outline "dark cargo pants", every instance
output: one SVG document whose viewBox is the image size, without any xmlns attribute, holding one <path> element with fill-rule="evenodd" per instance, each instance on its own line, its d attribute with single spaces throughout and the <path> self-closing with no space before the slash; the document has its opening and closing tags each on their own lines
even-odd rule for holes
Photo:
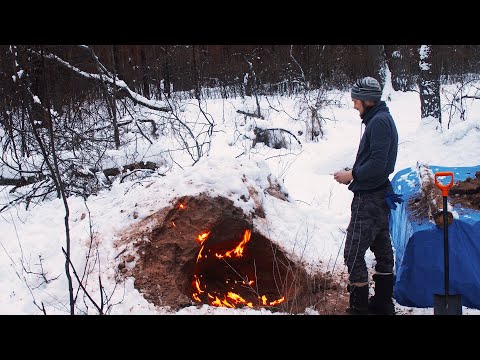
<svg viewBox="0 0 480 360">
<path fill-rule="evenodd" d="M 387 188 L 369 193 L 365 193 L 355 194 L 351 206 L 351 217 L 350 222 L 347 228 L 347 233 L 344 251 L 344 259 L 348 269 L 350 283 L 361 283 L 368 282 L 368 273 L 365 259 L 365 255 L 368 248 L 373 252 L 376 260 L 375 271 L 382 273 L 392 273 L 394 264 L 393 250 L 389 230 L 389 221 L 390 209 L 384 198 L 387 191 L 392 191 L 391 184 Z"/>
</svg>

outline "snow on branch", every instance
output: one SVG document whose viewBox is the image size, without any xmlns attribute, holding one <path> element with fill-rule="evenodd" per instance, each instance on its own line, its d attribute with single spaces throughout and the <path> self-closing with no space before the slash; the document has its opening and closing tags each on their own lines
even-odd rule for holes
<svg viewBox="0 0 480 360">
<path fill-rule="evenodd" d="M 167 112 L 172 111 L 171 107 L 160 106 L 157 101 L 148 99 L 132 90 L 128 86 L 123 80 L 114 79 L 108 70 L 104 67 L 90 48 L 83 46 L 81 47 L 89 49 L 96 62 L 103 74 L 89 73 L 78 68 L 54 54 L 49 53 L 44 55 L 45 59 L 53 60 L 74 72 L 86 78 L 102 82 L 105 81 L 111 85 L 116 87 L 118 91 L 122 92 L 125 94 L 136 104 L 144 106 L 152 110 Z M 40 52 L 30 49 L 28 50 L 37 56 L 41 56 Z"/>
</svg>

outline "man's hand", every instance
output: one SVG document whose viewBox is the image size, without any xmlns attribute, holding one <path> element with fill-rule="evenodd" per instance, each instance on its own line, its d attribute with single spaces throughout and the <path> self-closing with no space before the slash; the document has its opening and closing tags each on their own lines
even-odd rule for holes
<svg viewBox="0 0 480 360">
<path fill-rule="evenodd" d="M 396 202 L 397 203 L 401 204 L 404 200 L 402 198 L 403 194 L 397 194 L 392 192 L 385 194 L 385 198 L 386 202 L 390 209 L 395 210 L 397 206 Z"/>
<path fill-rule="evenodd" d="M 334 173 L 334 179 L 339 183 L 347 185 L 353 180 L 352 170 L 341 170 Z"/>
</svg>

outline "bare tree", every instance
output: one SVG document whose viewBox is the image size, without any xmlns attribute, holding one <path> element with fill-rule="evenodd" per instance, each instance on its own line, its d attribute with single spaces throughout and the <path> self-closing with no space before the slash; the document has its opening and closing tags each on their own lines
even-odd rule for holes
<svg viewBox="0 0 480 360">
<path fill-rule="evenodd" d="M 120 141 L 118 125 L 117 120 L 117 116 L 116 101 L 117 103 L 116 94 L 116 87 L 114 86 L 112 90 L 112 99 L 111 103 L 112 105 L 112 121 L 114 134 L 114 138 L 116 149 L 120 149 Z M 112 45 L 112 52 L 113 74 L 113 78 L 114 84 L 116 81 L 117 74 L 115 57 L 116 49 L 115 45 Z"/>
<path fill-rule="evenodd" d="M 48 84 L 45 80 L 43 83 L 45 87 L 44 92 L 46 95 L 46 103 L 45 107 L 48 118 L 48 123 L 49 127 L 48 130 L 50 138 L 51 153 L 54 167 L 51 169 L 52 173 L 52 178 L 57 186 L 57 191 L 62 199 L 65 210 L 65 215 L 64 220 L 66 240 L 66 248 L 65 255 L 66 253 L 65 271 L 67 278 L 70 303 L 70 314 L 74 316 L 75 306 L 73 295 L 73 286 L 70 271 L 70 261 L 71 247 L 69 221 L 69 213 L 70 213 L 65 190 L 59 168 L 55 145 L 53 123 L 51 116 L 51 109 L 48 93 Z M 42 68 L 45 69 L 45 60 L 43 50 L 41 47 L 41 54 Z M 42 146 L 40 138 L 37 133 L 37 140 L 39 141 L 39 145 Z"/>
<path fill-rule="evenodd" d="M 480 99 L 480 87 L 477 85 L 480 79 L 478 75 L 474 74 L 471 78 L 461 77 L 458 83 L 455 83 L 451 90 L 444 90 L 443 95 L 446 100 L 443 107 L 448 114 L 448 119 L 447 128 L 449 128 L 454 118 L 458 118 L 461 121 L 467 120 L 469 107 L 473 101 Z"/>
<path fill-rule="evenodd" d="M 442 124 L 441 113 L 440 90 L 440 78 L 438 70 L 433 61 L 434 57 L 433 51 L 435 47 L 431 45 L 423 45 L 418 49 L 419 55 L 420 78 L 419 85 L 421 108 L 421 118 L 424 119 L 428 117 L 432 117 L 438 120 L 440 128 Z"/>
<path fill-rule="evenodd" d="M 325 136 L 323 126 L 327 120 L 332 120 L 322 113 L 323 110 L 335 104 L 337 100 L 330 96 L 325 84 L 319 84 L 317 89 L 312 88 L 311 84 L 306 78 L 304 70 L 293 54 L 293 44 L 290 47 L 290 55 L 292 62 L 299 73 L 292 70 L 292 78 L 299 84 L 303 91 L 300 94 L 300 100 L 298 104 L 299 109 L 298 114 L 299 120 L 305 121 L 305 127 L 306 131 L 305 136 L 309 141 L 317 141 Z"/>
<path fill-rule="evenodd" d="M 385 84 L 385 77 L 384 68 L 386 59 L 385 58 L 385 53 L 383 45 L 368 45 L 367 48 L 368 57 L 367 55 L 368 73 L 372 76 L 378 79 L 382 87 L 382 89 Z"/>
<path fill-rule="evenodd" d="M 72 194 L 87 196 L 111 185 L 111 178 L 120 174 L 130 168 L 154 170 L 164 163 L 177 151 L 186 151 L 190 154 L 194 164 L 209 151 L 210 137 L 213 132 L 214 120 L 202 109 L 203 105 L 197 100 L 206 122 L 188 120 L 177 100 L 169 97 L 165 102 L 149 99 L 132 90 L 117 74 L 117 46 L 109 46 L 104 58 L 110 61 L 112 70 L 108 69 L 90 46 L 73 46 L 85 69 L 80 68 L 51 51 L 53 47 L 12 46 L 10 62 L 17 64 L 13 71 L 19 96 L 15 97 L 19 104 L 9 104 L 3 97 L 2 122 L 9 133 L 1 142 L 3 148 L 2 165 L 10 169 L 9 173 L 16 173 L 12 178 L 0 178 L 0 184 L 16 186 L 11 190 L 18 192 L 18 201 L 27 201 L 39 197 L 47 197 L 53 190 L 60 199 L 59 180 L 55 173 L 52 149 L 59 149 L 55 157 L 67 197 Z M 86 89 L 105 97 L 107 106 L 101 103 L 97 95 L 92 99 L 72 101 L 62 108 L 45 107 L 47 96 L 50 101 L 55 83 L 55 73 L 47 76 L 51 68 L 60 68 L 78 78 L 88 79 L 91 87 Z M 114 168 L 104 166 L 108 159 L 107 151 L 114 145 L 115 149 L 137 142 L 139 137 L 153 145 L 152 139 L 171 134 L 181 146 L 155 155 L 157 165 L 144 161 L 140 154 L 131 157 L 131 163 L 120 163 Z M 19 192 L 19 188 L 28 185 L 31 192 Z M 48 181 L 39 186 L 33 186 L 37 182 L 44 181 L 46 176 Z M 43 133 L 46 129 L 49 135 L 47 139 Z M 6 209 L 11 203 L 0 208 Z M 28 69 L 35 69 L 38 74 Z M 145 128 L 150 123 L 151 129 Z"/>
<path fill-rule="evenodd" d="M 384 49 L 386 63 L 391 73 L 391 79 L 393 90 L 398 91 L 416 91 L 418 84 L 418 76 L 419 72 L 418 59 L 418 47 L 414 47 L 407 45 L 383 45 Z"/>
<path fill-rule="evenodd" d="M 244 58 L 248 66 L 248 70 L 245 75 L 244 81 L 245 89 L 245 93 L 248 97 L 254 95 L 257 107 L 255 115 L 260 118 L 262 117 L 261 113 L 259 97 L 258 89 L 259 81 L 256 74 L 254 67 L 254 60 L 256 56 L 255 51 L 256 53 L 257 49 L 253 49 L 255 50 L 250 54 L 244 54 Z"/>
</svg>

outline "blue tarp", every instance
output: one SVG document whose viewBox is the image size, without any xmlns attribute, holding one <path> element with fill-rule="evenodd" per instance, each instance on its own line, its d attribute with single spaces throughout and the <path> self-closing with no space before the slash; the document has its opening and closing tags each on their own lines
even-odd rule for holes
<svg viewBox="0 0 480 360">
<path fill-rule="evenodd" d="M 413 221 L 409 215 L 408 204 L 410 199 L 419 195 L 420 187 L 420 181 L 415 168 L 407 168 L 396 173 L 392 180 L 393 189 L 396 193 L 403 194 L 404 201 L 396 210 L 392 210 L 390 220 L 390 230 L 396 258 L 396 278 L 394 290 L 394 298 L 400 305 L 416 307 L 433 307 L 434 294 L 445 295 L 444 266 L 444 229 L 439 227 L 432 220 Z M 449 295 L 460 294 L 462 299 L 462 305 L 471 308 L 480 309 L 480 212 L 457 204 L 453 208 L 454 219 L 452 224 L 448 226 L 449 258 Z M 434 173 L 445 171 L 453 172 L 455 182 L 475 177 L 475 172 L 480 170 L 480 166 L 466 167 L 447 167 L 430 165 L 429 169 Z M 445 178 L 444 183 L 450 182 L 450 178 Z M 448 199 L 450 204 L 450 195 Z"/>
</svg>

